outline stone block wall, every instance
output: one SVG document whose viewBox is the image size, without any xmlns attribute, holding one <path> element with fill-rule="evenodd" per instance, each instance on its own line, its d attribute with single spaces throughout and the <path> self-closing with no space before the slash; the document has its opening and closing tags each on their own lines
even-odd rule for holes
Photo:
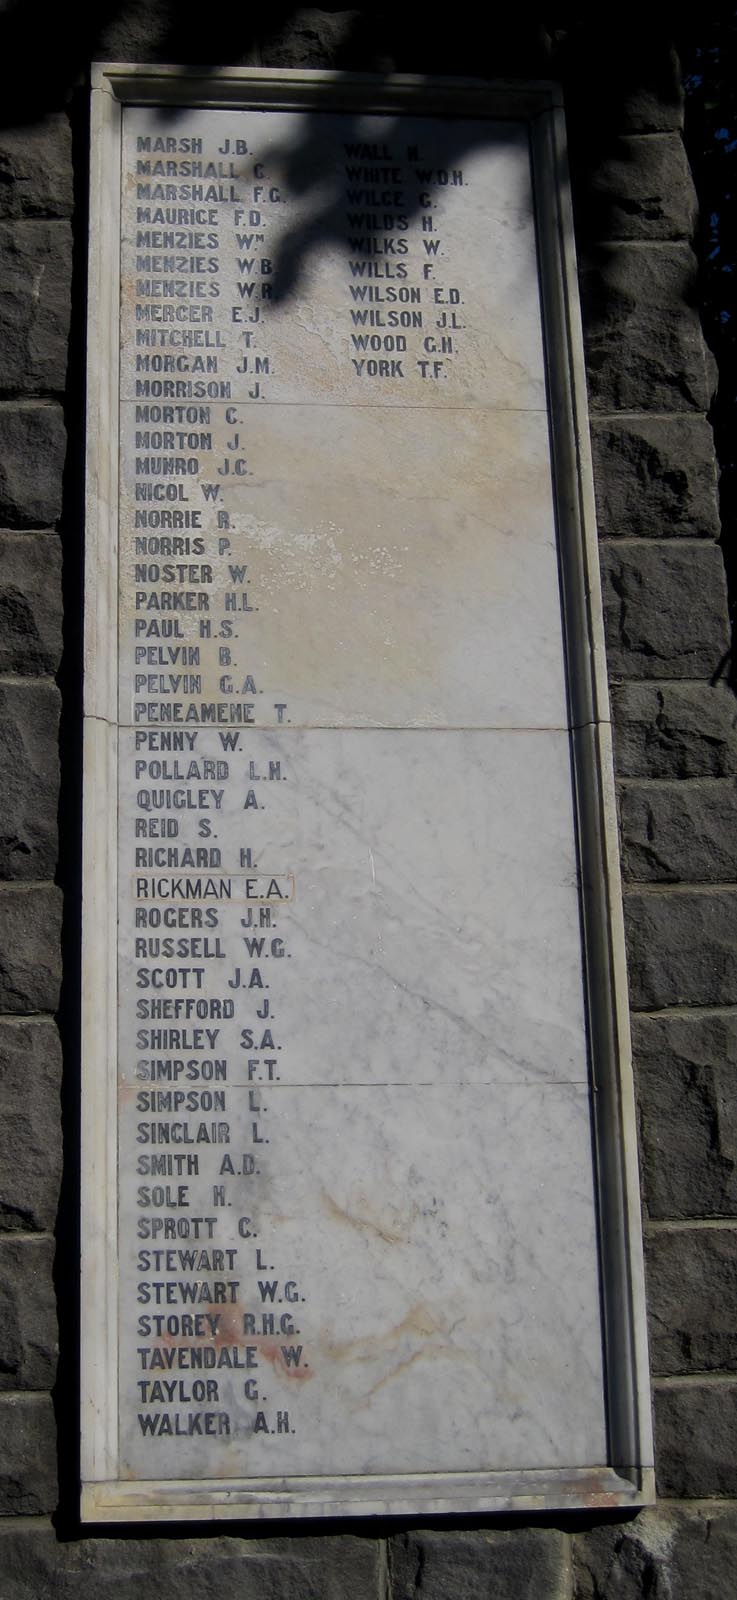
<svg viewBox="0 0 737 1600">
<path fill-rule="evenodd" d="M 55 1016 L 60 1004 L 62 895 L 57 882 L 61 703 L 57 682 L 62 652 L 61 518 L 66 441 L 64 410 L 71 304 L 72 163 L 69 118 L 59 110 L 21 128 L 0 129 L 0 1013 L 0 1439 L 0 1511 L 7 1519 L 48 1517 L 56 1504 L 57 1458 L 52 1398 L 57 1358 L 57 1312 L 53 1273 L 62 1159 L 60 1089 L 63 1056 Z"/>
<path fill-rule="evenodd" d="M 86 92 L 76 73 L 89 59 L 201 59 L 189 8 L 143 0 L 104 11 L 104 25 L 45 62 L 35 102 L 0 127 L 0 1241 L 0 1600 L 202 1600 L 229 1592 L 253 1600 L 462 1600 L 717 1600 L 734 1591 L 737 1530 L 737 706 L 724 672 L 730 645 L 712 438 L 706 417 L 716 376 L 700 330 L 692 239 L 696 206 L 682 141 L 677 69 L 665 34 L 636 32 L 613 66 L 608 35 L 549 29 L 529 20 L 507 39 L 470 39 L 450 52 L 407 12 L 273 12 L 269 34 L 233 40 L 232 26 L 215 6 L 209 60 L 563 77 L 568 104 L 616 752 L 638 1103 L 657 1457 L 658 1504 L 634 1519 L 560 1518 L 505 1525 L 487 1518 L 431 1528 L 387 1524 L 261 1533 L 242 1528 L 91 1536 L 76 1524 L 76 1167 L 79 801 L 81 476 L 86 132 Z"/>
</svg>

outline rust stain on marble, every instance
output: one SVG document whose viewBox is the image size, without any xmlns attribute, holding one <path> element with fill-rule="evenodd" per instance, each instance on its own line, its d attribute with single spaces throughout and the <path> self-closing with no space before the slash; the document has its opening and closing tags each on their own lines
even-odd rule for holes
<svg viewBox="0 0 737 1600">
<path fill-rule="evenodd" d="M 382 1332 L 338 1343 L 322 1340 L 321 1346 L 328 1358 L 337 1362 L 348 1361 L 365 1362 L 375 1360 L 377 1356 L 389 1350 L 402 1339 L 412 1335 L 423 1340 L 423 1349 L 416 1354 L 432 1353 L 425 1347 L 428 1340 L 434 1340 L 432 1351 L 450 1348 L 447 1341 L 447 1329 L 442 1326 L 424 1304 L 418 1303 L 410 1309 L 402 1320 Z M 437 1335 L 441 1336 L 441 1344 L 437 1342 Z M 409 1357 L 401 1365 L 409 1364 Z"/>
<path fill-rule="evenodd" d="M 376 1221 L 369 1217 L 355 1215 L 341 1207 L 327 1191 L 322 1187 L 321 1196 L 325 1209 L 330 1217 L 335 1221 L 346 1224 L 360 1232 L 370 1232 L 381 1238 L 388 1244 L 399 1244 L 405 1242 L 405 1236 Z"/>
</svg>

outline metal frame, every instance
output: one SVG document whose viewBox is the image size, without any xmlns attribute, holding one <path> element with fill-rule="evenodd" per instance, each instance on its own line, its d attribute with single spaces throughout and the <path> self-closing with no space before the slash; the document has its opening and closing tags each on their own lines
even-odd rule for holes
<svg viewBox="0 0 737 1600">
<path fill-rule="evenodd" d="M 487 1512 L 539 1512 L 553 1509 L 638 1507 L 653 1499 L 653 1467 L 634 1101 L 609 712 L 583 354 L 563 111 L 558 86 L 293 71 L 106 65 L 93 67 L 88 389 L 87 546 L 85 665 L 83 1026 L 82 1049 L 82 1519 L 96 1522 L 161 1521 Z M 204 107 L 346 110 L 500 118 L 528 122 L 535 196 L 579 849 L 593 1111 L 610 1459 L 598 1469 L 295 1479 L 122 1482 L 117 1479 L 116 1008 L 118 334 L 122 109 L 125 104 L 177 104 Z"/>
</svg>

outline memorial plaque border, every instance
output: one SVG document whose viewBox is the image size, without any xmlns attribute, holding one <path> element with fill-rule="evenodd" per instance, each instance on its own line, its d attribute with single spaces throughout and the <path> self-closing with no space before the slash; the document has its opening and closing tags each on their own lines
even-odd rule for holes
<svg viewBox="0 0 737 1600">
<path fill-rule="evenodd" d="M 82 1042 L 82 1305 L 81 1310 L 82 1520 L 96 1522 L 293 1518 L 622 1508 L 652 1503 L 654 1484 L 633 1086 L 610 725 L 583 353 L 562 100 L 557 84 L 500 83 L 243 68 L 188 68 L 107 64 L 93 67 L 92 86 L 87 413 L 87 500 L 84 674 Z M 592 1076 L 609 1447 L 609 1460 L 596 1469 L 349 1477 L 145 1482 L 118 1479 L 116 966 L 117 706 L 117 552 L 121 137 L 122 111 L 125 104 L 413 113 L 526 121 L 530 130 L 567 667 L 585 954 L 585 978 Z"/>
</svg>

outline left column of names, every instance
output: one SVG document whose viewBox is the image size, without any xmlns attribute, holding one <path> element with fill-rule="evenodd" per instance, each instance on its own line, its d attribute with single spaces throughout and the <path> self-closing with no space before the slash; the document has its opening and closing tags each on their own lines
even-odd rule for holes
<svg viewBox="0 0 737 1600">
<path fill-rule="evenodd" d="M 211 1476 L 244 1470 L 234 1441 L 293 1432 L 287 1411 L 269 1406 L 262 1382 L 260 1336 L 296 1332 L 292 1309 L 257 1319 L 258 1272 L 280 1270 L 252 1217 L 269 1134 L 265 1087 L 279 1081 L 277 1019 L 258 955 L 286 954 L 278 913 L 293 891 L 289 873 L 261 869 L 254 830 L 267 787 L 284 781 L 283 767 L 270 742 L 288 715 L 286 700 L 254 671 L 249 627 L 259 607 L 238 530 L 238 508 L 250 473 L 247 414 L 264 396 L 273 269 L 268 253 L 269 223 L 283 200 L 246 138 L 238 137 L 222 114 L 161 116 L 128 111 L 123 183 L 120 556 L 119 947 L 120 1438 L 124 1469 L 138 1476 Z"/>
</svg>

